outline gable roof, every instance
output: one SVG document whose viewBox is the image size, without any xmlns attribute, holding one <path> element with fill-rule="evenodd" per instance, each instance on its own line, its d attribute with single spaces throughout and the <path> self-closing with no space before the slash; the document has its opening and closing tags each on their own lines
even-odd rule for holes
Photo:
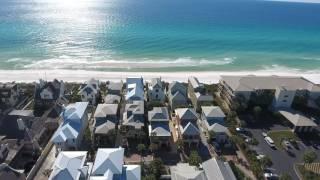
<svg viewBox="0 0 320 180">
<path fill-rule="evenodd" d="M 110 90 L 117 91 L 121 91 L 123 87 L 123 83 L 121 82 L 109 82 L 109 84 L 107 84 L 107 89 Z"/>
<path fill-rule="evenodd" d="M 176 94 L 174 93 L 179 92 L 183 95 L 186 96 L 186 93 L 187 89 L 182 83 L 175 81 L 174 81 L 170 83 L 168 87 L 169 94 Z M 176 90 L 173 90 L 174 89 Z"/>
<path fill-rule="evenodd" d="M 181 134 L 186 135 L 198 135 L 200 132 L 198 128 L 199 127 L 197 127 L 192 123 L 190 122 L 184 127 L 180 125 Z"/>
<path fill-rule="evenodd" d="M 171 136 L 170 130 L 168 122 L 153 122 L 153 124 L 152 122 L 150 126 L 149 124 L 149 135 L 152 136 L 154 134 L 159 137 L 162 136 L 166 137 Z"/>
<path fill-rule="evenodd" d="M 63 112 L 63 117 L 64 121 L 71 120 L 78 120 L 82 119 L 83 115 L 85 115 L 86 110 L 88 106 L 89 102 L 76 102 L 76 103 L 68 105 Z"/>
<path fill-rule="evenodd" d="M 99 125 L 95 124 L 95 128 L 94 133 L 97 134 L 108 134 L 109 131 L 113 129 L 115 129 L 115 123 L 111 121 L 108 121 L 107 119 L 107 121 Z"/>
<path fill-rule="evenodd" d="M 119 103 L 120 103 L 121 99 L 121 96 L 112 94 L 107 94 L 104 99 L 104 103 L 108 104 L 112 104 L 116 102 Z"/>
<path fill-rule="evenodd" d="M 202 166 L 205 172 L 206 176 L 208 180 L 236 180 L 236 178 L 228 163 L 226 162 L 221 161 L 215 158 L 213 158 L 211 159 L 206 161 L 202 163 Z"/>
<path fill-rule="evenodd" d="M 150 122 L 153 121 L 169 121 L 169 115 L 167 107 L 155 107 L 150 111 L 148 113 L 148 118 Z"/>
<path fill-rule="evenodd" d="M 186 120 L 197 120 L 198 118 L 198 116 L 193 108 L 178 108 L 176 109 L 175 110 L 175 111 L 181 121 Z"/>
<path fill-rule="evenodd" d="M 49 180 L 58 180 L 62 179 L 67 180 L 77 180 L 80 178 L 81 174 L 81 170 L 84 166 L 85 160 L 86 160 L 87 152 L 85 151 L 64 151 L 60 152 L 52 168 L 53 170 L 49 178 Z"/>
<path fill-rule="evenodd" d="M 295 126 L 312 126 L 317 127 L 318 125 L 312 120 L 300 113 L 295 111 L 284 110 L 280 110 L 279 113 L 282 115 Z"/>
<path fill-rule="evenodd" d="M 92 174 L 95 175 L 102 175 L 106 173 L 109 169 L 112 173 L 113 174 L 122 174 L 122 170 L 124 154 L 124 149 L 120 147 L 121 148 L 100 148 L 98 149 L 94 164 L 92 170 Z"/>
<path fill-rule="evenodd" d="M 210 117 L 215 118 L 224 118 L 226 117 L 224 113 L 219 106 L 201 106 L 202 111 L 207 118 L 209 117 L 210 119 Z"/>
<path fill-rule="evenodd" d="M 175 166 L 171 166 L 170 168 L 171 174 L 171 179 L 174 180 L 206 180 L 206 178 L 205 174 L 203 170 L 197 169 L 197 167 L 193 166 L 191 166 L 187 163 L 179 163 Z"/>
<path fill-rule="evenodd" d="M 91 79 L 80 86 L 80 90 L 78 94 L 83 94 L 81 93 L 86 92 L 87 94 L 91 94 L 92 93 L 97 94 L 99 89 L 100 89 L 99 86 L 99 81 L 92 78 L 93 79 Z"/>
<path fill-rule="evenodd" d="M 51 92 L 54 100 L 57 100 L 63 92 L 62 91 L 64 90 L 63 87 L 64 86 L 63 81 L 59 81 L 56 79 L 55 79 L 51 82 L 43 81 L 45 80 L 40 79 L 40 83 L 37 83 L 35 87 L 35 99 L 41 99 L 41 95 L 40 95 L 43 90 L 46 89 Z"/>
<path fill-rule="evenodd" d="M 162 83 L 160 78 L 152 78 L 150 83 L 149 86 L 151 86 L 153 88 L 162 88 Z"/>
<path fill-rule="evenodd" d="M 214 123 L 213 125 L 208 127 L 208 130 L 211 131 L 217 132 L 220 133 L 226 133 L 228 130 L 226 127 L 218 123 Z"/>
<path fill-rule="evenodd" d="M 140 180 L 141 178 L 141 166 L 137 165 L 124 165 L 124 168 L 123 172 L 125 169 L 126 177 L 125 179 L 128 180 Z"/>
<path fill-rule="evenodd" d="M 80 128 L 80 124 L 72 123 L 64 123 L 58 128 L 52 137 L 52 142 L 56 143 L 60 143 L 65 142 L 69 139 L 77 139 L 77 138 L 79 134 Z"/>
<path fill-rule="evenodd" d="M 95 118 L 100 117 L 104 118 L 108 115 L 116 115 L 117 113 L 118 108 L 118 104 L 98 104 L 97 108 L 96 108 L 94 116 Z"/>
</svg>

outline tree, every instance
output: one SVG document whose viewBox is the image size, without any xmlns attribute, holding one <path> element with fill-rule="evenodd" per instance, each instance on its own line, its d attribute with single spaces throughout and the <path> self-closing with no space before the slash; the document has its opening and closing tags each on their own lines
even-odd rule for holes
<svg viewBox="0 0 320 180">
<path fill-rule="evenodd" d="M 183 146 L 184 144 L 182 140 L 180 139 L 178 139 L 175 143 L 177 147 L 177 149 L 181 151 L 182 149 L 183 151 Z"/>
<path fill-rule="evenodd" d="M 215 138 L 216 137 L 216 133 L 214 131 L 210 131 L 208 132 L 209 134 L 209 140 L 211 140 Z"/>
<path fill-rule="evenodd" d="M 264 168 L 269 167 L 273 164 L 270 158 L 271 157 L 266 156 L 264 157 L 260 160 L 262 165 Z"/>
<path fill-rule="evenodd" d="M 253 109 L 253 111 L 255 118 L 259 118 L 261 114 L 262 110 L 263 109 L 259 106 L 255 106 Z"/>
<path fill-rule="evenodd" d="M 154 175 L 156 179 L 159 179 L 160 178 L 162 169 L 164 169 L 163 163 L 161 159 L 157 158 L 155 158 L 150 164 L 149 166 L 151 175 Z"/>
<path fill-rule="evenodd" d="M 304 162 L 306 163 L 310 163 L 314 162 L 317 158 L 317 154 L 313 151 L 308 152 L 304 153 L 303 158 Z"/>
<path fill-rule="evenodd" d="M 188 161 L 191 166 L 199 166 L 202 161 L 200 156 L 199 155 L 197 151 L 191 151 Z"/>
<path fill-rule="evenodd" d="M 290 175 L 286 173 L 285 173 L 281 175 L 280 174 L 279 180 L 291 180 L 292 179 Z"/>
</svg>

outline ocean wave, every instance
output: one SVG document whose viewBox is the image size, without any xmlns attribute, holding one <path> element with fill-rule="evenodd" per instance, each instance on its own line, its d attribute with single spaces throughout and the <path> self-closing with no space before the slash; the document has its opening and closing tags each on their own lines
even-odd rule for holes
<svg viewBox="0 0 320 180">
<path fill-rule="evenodd" d="M 61 56 L 58 58 L 48 59 L 37 61 L 33 61 L 29 64 L 23 66 L 23 68 L 30 69 L 87 69 L 110 68 L 125 68 L 129 69 L 136 68 L 153 68 L 176 67 L 193 67 L 198 66 L 198 67 L 210 65 L 224 65 L 231 64 L 235 61 L 236 57 L 225 57 L 225 58 L 209 60 L 205 59 L 199 59 L 199 60 L 187 57 L 180 58 L 173 60 L 168 59 L 152 60 L 148 59 L 136 60 L 119 60 L 111 59 L 105 60 L 77 59 L 67 56 Z"/>
</svg>

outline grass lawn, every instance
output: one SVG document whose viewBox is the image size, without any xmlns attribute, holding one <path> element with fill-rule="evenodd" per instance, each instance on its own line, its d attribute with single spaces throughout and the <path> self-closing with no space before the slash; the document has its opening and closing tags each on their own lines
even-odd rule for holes
<svg viewBox="0 0 320 180">
<path fill-rule="evenodd" d="M 297 141 L 298 140 L 300 139 L 291 131 L 289 130 L 280 130 L 278 131 L 270 131 L 267 133 L 270 138 L 273 139 L 274 142 L 276 147 L 282 149 L 283 149 L 282 144 L 281 146 L 281 141 L 284 139 L 293 139 Z"/>
</svg>

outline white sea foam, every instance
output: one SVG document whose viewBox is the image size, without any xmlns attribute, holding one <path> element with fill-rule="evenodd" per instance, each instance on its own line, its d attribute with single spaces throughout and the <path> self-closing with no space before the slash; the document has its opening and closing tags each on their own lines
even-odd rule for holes
<svg viewBox="0 0 320 180">
<path fill-rule="evenodd" d="M 58 58 L 37 61 L 33 61 L 29 64 L 23 66 L 23 68 L 30 69 L 86 69 L 109 68 L 125 68 L 129 69 L 136 68 L 152 68 L 175 67 L 191 67 L 196 66 L 217 65 L 224 65 L 233 63 L 237 57 L 228 57 L 219 59 L 209 60 L 204 59 L 196 60 L 188 57 L 180 58 L 173 60 L 168 59 L 154 60 L 145 59 L 141 60 L 117 60 L 113 59 L 103 60 L 81 59 L 77 59 L 67 56 L 62 56 Z"/>
</svg>

